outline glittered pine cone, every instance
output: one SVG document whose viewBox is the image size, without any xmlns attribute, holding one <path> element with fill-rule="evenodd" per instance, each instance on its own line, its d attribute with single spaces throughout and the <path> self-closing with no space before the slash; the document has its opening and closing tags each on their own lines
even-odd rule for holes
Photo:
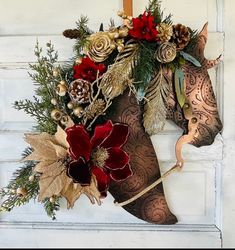
<svg viewBox="0 0 235 250">
<path fill-rule="evenodd" d="M 175 58 L 177 53 L 176 49 L 176 45 L 174 43 L 166 42 L 162 44 L 161 44 L 155 53 L 154 58 L 161 63 L 167 63 L 172 62 Z"/>
<path fill-rule="evenodd" d="M 96 100 L 86 108 L 85 113 L 86 111 L 86 116 L 88 119 L 92 119 L 93 118 L 97 115 L 101 115 L 104 114 L 105 105 L 106 105 L 105 101 L 101 99 L 98 99 Z"/>
<path fill-rule="evenodd" d="M 163 43 L 168 42 L 171 38 L 173 34 L 173 30 L 172 25 L 171 25 L 164 23 L 160 23 L 157 28 L 158 34 L 157 36 L 158 38 L 159 43 Z"/>
<path fill-rule="evenodd" d="M 180 50 L 183 50 L 188 44 L 191 38 L 190 32 L 189 28 L 181 24 L 176 24 L 178 25 L 173 25 L 173 31 L 172 42 L 176 44 L 178 52 Z"/>
<path fill-rule="evenodd" d="M 106 60 L 116 47 L 115 42 L 110 35 L 110 33 L 106 32 L 98 32 L 96 33 L 91 35 L 88 40 L 89 40 L 89 42 L 86 49 L 87 49 L 87 53 L 88 55 L 93 61 L 98 62 L 102 62 Z"/>
<path fill-rule="evenodd" d="M 90 82 L 81 79 L 77 79 L 70 84 L 68 92 L 71 99 L 73 103 L 81 104 L 89 102 L 90 94 L 91 89 Z"/>
</svg>

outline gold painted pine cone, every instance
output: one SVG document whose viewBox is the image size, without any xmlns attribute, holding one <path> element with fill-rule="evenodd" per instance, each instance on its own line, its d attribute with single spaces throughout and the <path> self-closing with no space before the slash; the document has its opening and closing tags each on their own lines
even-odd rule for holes
<svg viewBox="0 0 235 250">
<path fill-rule="evenodd" d="M 175 58 L 177 53 L 176 49 L 176 45 L 173 43 L 168 42 L 161 44 L 155 53 L 155 59 L 161 63 L 167 63 L 172 62 Z"/>
<path fill-rule="evenodd" d="M 164 23 L 160 23 L 157 28 L 158 34 L 158 39 L 160 43 L 164 43 L 169 41 L 171 38 L 173 34 L 173 30 L 172 25 L 171 25 Z"/>
<path fill-rule="evenodd" d="M 90 82 L 81 79 L 77 79 L 70 84 L 68 92 L 71 99 L 74 103 L 81 104 L 89 102 L 90 94 Z"/>
<path fill-rule="evenodd" d="M 85 109 L 87 119 L 92 119 L 97 115 L 103 115 L 104 113 L 105 105 L 106 105 L 105 101 L 101 99 L 98 99 L 96 100 L 87 107 L 86 110 Z"/>
<path fill-rule="evenodd" d="M 180 50 L 183 50 L 188 44 L 191 38 L 190 31 L 187 27 L 181 24 L 176 24 L 178 25 L 173 25 L 173 31 L 172 42 L 176 44 L 178 52 Z"/>
<path fill-rule="evenodd" d="M 114 40 L 112 39 L 111 38 L 108 32 L 100 32 L 93 34 L 88 38 L 89 42 L 87 46 L 87 53 L 88 55 L 93 61 L 98 62 L 102 62 L 106 60 L 116 47 Z"/>
</svg>

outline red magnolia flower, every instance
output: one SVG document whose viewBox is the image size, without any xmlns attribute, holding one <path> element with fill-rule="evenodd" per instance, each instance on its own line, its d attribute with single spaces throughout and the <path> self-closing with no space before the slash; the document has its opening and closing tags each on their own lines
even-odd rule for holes
<svg viewBox="0 0 235 250">
<path fill-rule="evenodd" d="M 133 25 L 133 30 L 132 28 L 129 32 L 129 35 L 133 37 L 133 38 L 146 40 L 150 42 L 156 40 L 158 32 L 157 33 L 156 25 L 154 22 L 154 18 L 149 11 L 148 15 L 147 16 L 145 11 L 144 14 L 139 16 L 138 18 L 134 18 L 132 19 Z"/>
<path fill-rule="evenodd" d="M 91 174 L 95 174 L 97 181 L 99 190 L 103 196 L 106 196 L 110 180 L 119 181 L 124 180 L 133 174 L 132 173 L 129 163 L 129 156 L 121 147 L 126 143 L 129 132 L 128 126 L 123 124 L 114 124 L 109 120 L 103 125 L 97 126 L 95 129 L 94 134 L 91 138 L 85 129 L 83 125 L 76 125 L 67 129 L 66 131 L 67 135 L 67 140 L 70 146 L 69 151 L 72 160 L 67 169 L 67 175 L 72 178 L 74 182 L 80 183 L 82 185 L 89 185 L 91 180 Z"/>
<path fill-rule="evenodd" d="M 86 58 L 82 58 L 82 60 L 81 64 L 77 65 L 76 64 L 73 68 L 74 72 L 74 79 L 82 79 L 91 82 L 95 81 L 97 76 L 97 71 L 99 71 L 99 76 L 101 76 L 106 70 L 106 66 L 103 64 L 97 64 L 88 57 L 84 57 Z"/>
</svg>

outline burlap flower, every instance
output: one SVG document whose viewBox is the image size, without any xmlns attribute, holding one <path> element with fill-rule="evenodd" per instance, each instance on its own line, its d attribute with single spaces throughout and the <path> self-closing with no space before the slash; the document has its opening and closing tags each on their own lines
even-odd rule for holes
<svg viewBox="0 0 235 250">
<path fill-rule="evenodd" d="M 111 38 L 108 32 L 97 32 L 99 33 L 92 34 L 89 38 L 89 42 L 87 46 L 87 53 L 90 58 L 94 61 L 97 62 L 101 62 L 105 61 L 108 57 L 113 51 L 116 47 L 116 45 L 114 39 Z"/>
<path fill-rule="evenodd" d="M 176 45 L 173 43 L 167 42 L 162 44 L 161 44 L 155 53 L 155 59 L 160 62 L 163 63 L 167 63 L 172 62 L 175 58 L 177 53 L 176 49 Z"/>
</svg>

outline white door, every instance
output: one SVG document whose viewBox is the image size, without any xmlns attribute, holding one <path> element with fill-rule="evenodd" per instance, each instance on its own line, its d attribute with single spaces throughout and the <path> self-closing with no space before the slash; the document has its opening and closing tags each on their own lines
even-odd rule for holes
<svg viewBox="0 0 235 250">
<path fill-rule="evenodd" d="M 235 119 L 235 86 L 233 82 L 235 43 L 235 34 L 233 28 L 235 18 L 233 14 L 235 7 L 235 0 L 163 0 L 162 4 L 165 14 L 172 13 L 174 22 L 184 24 L 194 29 L 200 30 L 205 22 L 209 21 L 209 34 L 206 55 L 208 59 L 215 59 L 222 53 L 224 60 L 217 69 L 212 69 L 210 72 L 224 125 L 223 135 L 218 135 L 213 146 L 198 149 L 188 145 L 184 147 L 183 153 L 186 163 L 183 172 L 174 174 L 164 181 L 164 186 L 167 200 L 172 211 L 178 218 L 179 224 L 170 226 L 161 226 L 151 225 L 137 219 L 120 208 L 113 206 L 113 199 L 110 195 L 101 207 L 91 206 L 85 198 L 78 201 L 74 209 L 67 212 L 66 204 L 61 204 L 61 210 L 57 214 L 57 221 L 53 222 L 47 218 L 41 205 L 33 202 L 23 207 L 17 208 L 10 213 L 0 213 L 0 247 L 7 247 L 139 247 L 219 247 L 223 246 L 228 247 L 235 247 L 235 240 L 233 236 L 235 231 L 235 187 L 233 166 L 235 159 L 234 149 L 235 143 L 234 123 Z M 115 23 L 121 23 L 115 12 L 122 9 L 122 0 L 111 1 L 107 0 L 63 0 L 37 1 L 23 0 L 19 1 L 9 0 L 0 0 L 0 187 L 6 185 L 10 178 L 13 171 L 20 166 L 18 161 L 22 152 L 26 145 L 23 140 L 24 131 L 29 131 L 33 124 L 32 120 L 22 112 L 17 111 L 12 108 L 12 103 L 16 100 L 32 97 L 34 87 L 27 74 L 28 62 L 34 62 L 33 50 L 37 37 L 41 45 L 45 45 L 50 39 L 59 52 L 60 61 L 66 61 L 72 54 L 73 41 L 64 38 L 61 33 L 64 29 L 75 27 L 75 22 L 82 13 L 90 16 L 90 27 L 96 31 L 102 21 L 107 26 L 111 17 L 115 19 Z M 174 145 L 182 131 L 174 125 L 169 123 L 161 134 L 157 135 L 152 138 L 160 163 L 161 171 L 165 172 L 174 162 Z M 133 0 L 134 15 L 141 14 L 149 0 Z"/>
</svg>

